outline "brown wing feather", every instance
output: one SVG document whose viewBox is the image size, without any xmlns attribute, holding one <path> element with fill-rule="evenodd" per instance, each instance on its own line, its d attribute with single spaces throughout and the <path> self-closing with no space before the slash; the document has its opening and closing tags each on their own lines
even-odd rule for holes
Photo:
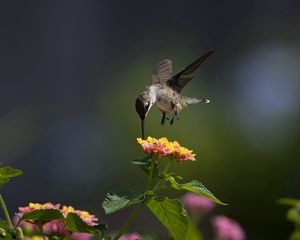
<svg viewBox="0 0 300 240">
<path fill-rule="evenodd" d="M 193 77 L 193 76 L 190 75 L 200 66 L 201 66 L 214 51 L 212 50 L 210 50 L 195 61 L 191 64 L 186 67 L 167 81 L 167 84 L 172 88 L 179 93 L 182 91 L 182 90 Z"/>
<path fill-rule="evenodd" d="M 152 79 L 153 81 L 153 83 L 164 83 L 168 81 L 172 76 L 172 61 L 168 59 L 164 59 L 166 60 L 161 61 L 156 67 L 153 73 Z"/>
</svg>

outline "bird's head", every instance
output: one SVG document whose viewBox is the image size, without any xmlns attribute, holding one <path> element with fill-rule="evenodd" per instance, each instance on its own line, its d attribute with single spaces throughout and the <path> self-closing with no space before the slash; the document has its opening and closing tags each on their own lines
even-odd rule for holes
<svg viewBox="0 0 300 240">
<path fill-rule="evenodd" d="M 141 93 L 136 100 L 135 107 L 137 112 L 141 119 L 142 120 L 144 120 L 150 109 L 150 99 L 145 98 Z"/>
<path fill-rule="evenodd" d="M 135 107 L 138 114 L 141 120 L 142 128 L 142 136 L 144 139 L 144 121 L 149 111 L 155 102 L 155 101 L 151 95 L 149 90 L 147 91 L 146 89 L 146 91 L 140 94 L 137 98 L 135 103 Z"/>
</svg>

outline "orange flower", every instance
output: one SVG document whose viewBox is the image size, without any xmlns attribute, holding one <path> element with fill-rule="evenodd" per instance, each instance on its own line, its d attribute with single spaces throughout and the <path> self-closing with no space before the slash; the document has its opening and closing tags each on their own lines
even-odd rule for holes
<svg viewBox="0 0 300 240">
<path fill-rule="evenodd" d="M 192 161 L 194 161 L 196 156 L 193 152 L 193 151 L 181 146 L 180 145 L 177 141 L 172 142 L 168 140 L 168 139 L 164 137 L 159 139 L 148 137 L 148 138 L 144 140 L 140 138 L 137 138 L 137 142 L 141 145 L 144 152 L 149 155 L 157 155 L 161 157 L 170 157 L 174 159 L 179 162 Z"/>
</svg>

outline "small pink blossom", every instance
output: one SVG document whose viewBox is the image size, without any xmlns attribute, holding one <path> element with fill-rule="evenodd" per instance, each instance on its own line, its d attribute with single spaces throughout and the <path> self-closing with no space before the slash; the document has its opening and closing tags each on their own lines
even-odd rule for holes
<svg viewBox="0 0 300 240">
<path fill-rule="evenodd" d="M 48 234 L 53 234 L 53 233 L 65 235 L 68 235 L 68 231 L 66 229 L 64 225 L 64 221 L 62 220 L 53 220 L 48 222 L 43 225 L 43 231 Z"/>
<path fill-rule="evenodd" d="M 206 198 L 193 193 L 187 193 L 183 196 L 182 200 L 184 205 L 187 209 L 189 211 L 193 213 L 205 214 L 211 211 L 215 206 L 215 204 L 210 200 Z"/>
<path fill-rule="evenodd" d="M 74 233 L 71 235 L 71 239 L 74 240 L 88 240 L 92 238 L 93 236 L 93 235 L 86 233 Z"/>
<path fill-rule="evenodd" d="M 25 221 L 21 221 L 19 224 L 19 228 L 20 227 L 24 230 L 30 232 L 34 232 L 38 231 L 38 226 L 36 224 Z M 15 225 L 19 222 L 20 218 L 20 217 L 17 213 L 13 218 L 13 222 Z"/>
<path fill-rule="evenodd" d="M 215 235 L 216 235 L 217 239 L 224 240 L 244 240 L 245 238 L 245 233 L 241 227 L 236 221 L 225 216 L 216 216 L 212 221 L 213 226 Z"/>
<path fill-rule="evenodd" d="M 118 240 L 142 240 L 142 239 L 140 235 L 137 233 L 135 232 L 133 233 L 121 236 L 122 237 Z"/>
</svg>

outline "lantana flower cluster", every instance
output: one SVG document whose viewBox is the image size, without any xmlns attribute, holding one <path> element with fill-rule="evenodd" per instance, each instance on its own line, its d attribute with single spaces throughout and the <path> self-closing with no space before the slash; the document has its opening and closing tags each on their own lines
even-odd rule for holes
<svg viewBox="0 0 300 240">
<path fill-rule="evenodd" d="M 137 138 L 137 142 L 141 145 L 144 152 L 149 155 L 156 155 L 162 157 L 170 157 L 179 162 L 191 161 L 195 161 L 195 156 L 197 155 L 193 153 L 193 151 L 181 146 L 177 141 L 170 141 L 166 138 L 165 137 L 157 139 L 156 138 L 148 137 L 147 139 Z"/>
<path fill-rule="evenodd" d="M 98 219 L 93 215 L 86 211 L 77 210 L 70 206 L 61 206 L 61 204 L 52 204 L 51 201 L 43 204 L 37 203 L 29 203 L 29 205 L 24 207 L 19 207 L 19 213 L 17 213 L 15 218 L 15 222 L 17 222 L 23 214 L 29 213 L 35 210 L 43 210 L 52 209 L 60 211 L 65 218 L 70 213 L 76 214 L 89 226 L 93 226 L 98 225 Z M 47 234 L 57 234 L 61 235 L 68 236 L 75 240 L 87 240 L 91 238 L 91 234 L 81 233 L 75 233 L 71 234 L 65 227 L 63 220 L 53 220 L 46 222 L 43 226 L 43 232 Z M 39 231 L 36 223 L 31 221 L 30 222 L 22 221 L 18 225 L 26 232 L 34 233 Z M 29 238 L 32 239 L 34 238 Z"/>
</svg>

